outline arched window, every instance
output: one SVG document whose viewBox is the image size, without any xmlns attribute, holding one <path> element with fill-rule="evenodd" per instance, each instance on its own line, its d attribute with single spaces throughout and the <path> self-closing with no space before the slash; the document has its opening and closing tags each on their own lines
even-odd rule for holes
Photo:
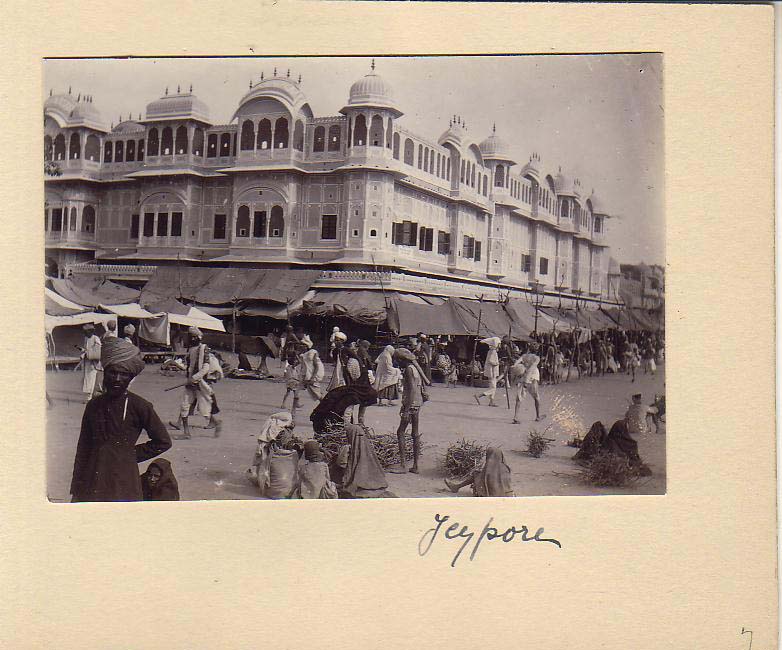
<svg viewBox="0 0 782 650">
<path fill-rule="evenodd" d="M 495 187 L 504 187 L 504 169 L 503 165 L 497 165 L 495 173 Z"/>
<path fill-rule="evenodd" d="M 49 135 L 45 135 L 44 142 L 45 161 L 51 161 L 53 157 L 53 140 Z"/>
<path fill-rule="evenodd" d="M 392 147 L 393 133 L 393 128 L 392 121 L 393 120 L 389 119 L 387 128 L 386 133 L 386 147 L 390 149 Z"/>
<path fill-rule="evenodd" d="M 430 150 L 429 161 L 429 169 L 430 173 L 434 175 L 435 173 L 435 154 L 434 150 Z"/>
<path fill-rule="evenodd" d="M 384 146 L 385 131 L 382 118 L 379 114 L 372 117 L 370 131 L 369 144 L 373 146 L 377 146 L 381 147 Z"/>
<path fill-rule="evenodd" d="M 298 120 L 295 123 L 294 129 L 293 148 L 299 151 L 303 151 L 304 145 L 304 129 L 302 121 Z"/>
<path fill-rule="evenodd" d="M 63 134 L 58 134 L 54 141 L 54 160 L 63 160 L 65 157 L 65 139 Z"/>
<path fill-rule="evenodd" d="M 114 149 L 114 162 L 124 162 L 124 141 L 116 141 Z"/>
<path fill-rule="evenodd" d="M 447 165 L 446 166 L 446 180 L 449 181 L 451 180 L 451 161 L 449 157 L 446 161 Z"/>
<path fill-rule="evenodd" d="M 424 173 L 429 171 L 429 152 L 428 148 L 424 148 L 423 153 L 423 169 Z"/>
<path fill-rule="evenodd" d="M 460 166 L 460 183 L 464 183 L 465 169 L 465 162 L 462 158 Z"/>
<path fill-rule="evenodd" d="M 238 208 L 236 227 L 236 237 L 249 237 L 250 229 L 250 219 L 249 215 L 250 211 L 248 206 L 243 205 Z"/>
<path fill-rule="evenodd" d="M 196 127 L 194 131 L 193 138 L 193 145 L 192 149 L 193 155 L 201 157 L 203 156 L 204 140 L 204 130 L 200 127 Z"/>
<path fill-rule="evenodd" d="M 483 194 L 484 196 L 488 196 L 488 189 L 487 185 L 488 175 L 484 175 L 483 180 Z"/>
<path fill-rule="evenodd" d="M 150 156 L 157 156 L 159 152 L 159 136 L 158 131 L 155 127 L 149 130 L 148 139 L 147 154 Z"/>
<path fill-rule="evenodd" d="M 470 165 L 471 169 L 471 173 L 470 184 L 472 188 L 475 188 L 476 180 L 476 168 L 475 164 Z"/>
<path fill-rule="evenodd" d="M 253 122 L 249 120 L 245 120 L 242 124 L 240 142 L 240 148 L 242 151 L 253 150 L 255 149 L 255 134 Z"/>
<path fill-rule="evenodd" d="M 441 154 L 437 152 L 436 165 L 436 174 L 439 178 L 441 175 Z"/>
<path fill-rule="evenodd" d="M 110 141 L 106 141 L 104 145 L 104 163 L 111 163 L 113 160 L 113 143 Z"/>
<path fill-rule="evenodd" d="M 135 153 L 136 155 L 135 146 L 136 145 L 135 140 L 130 140 L 126 142 L 126 150 L 125 148 L 126 156 L 126 161 L 131 162 L 135 161 Z"/>
<path fill-rule="evenodd" d="M 355 119 L 354 130 L 354 138 L 353 142 L 354 146 L 362 146 L 366 144 L 367 136 L 367 129 L 366 120 L 363 115 L 359 114 Z"/>
<path fill-rule="evenodd" d="M 289 134 L 288 119 L 281 117 L 275 121 L 274 146 L 275 149 L 284 149 L 289 147 Z"/>
<path fill-rule="evenodd" d="M 176 135 L 175 150 L 177 154 L 188 154 L 188 137 L 187 128 L 183 125 L 178 127 L 176 131 Z"/>
<path fill-rule="evenodd" d="M 95 211 L 94 206 L 88 205 L 83 208 L 81 230 L 86 233 L 95 233 Z"/>
<path fill-rule="evenodd" d="M 80 138 L 78 133 L 74 133 L 70 135 L 69 155 L 69 159 L 78 159 L 80 156 Z"/>
<path fill-rule="evenodd" d="M 393 133 L 393 155 L 394 159 L 399 160 L 400 156 L 400 138 L 399 133 Z"/>
<path fill-rule="evenodd" d="M 328 138 L 328 151 L 340 151 L 341 147 L 341 128 L 339 124 L 334 124 L 329 127 Z"/>
<path fill-rule="evenodd" d="M 411 139 L 407 138 L 405 141 L 404 150 L 404 163 L 413 166 L 414 164 L 414 145 Z"/>
<path fill-rule="evenodd" d="M 274 205 L 271 209 L 269 227 L 269 237 L 283 237 L 284 231 L 284 227 L 283 208 L 278 205 Z"/>
<path fill-rule="evenodd" d="M 563 218 L 569 218 L 568 205 L 567 201 L 563 200 L 561 204 L 560 215 Z"/>
<path fill-rule="evenodd" d="M 207 158 L 212 158 L 217 157 L 218 153 L 217 154 L 218 136 L 214 133 L 210 133 L 207 138 Z"/>
<path fill-rule="evenodd" d="M 171 127 L 166 127 L 162 130 L 161 143 L 161 155 L 172 155 L 173 149 L 173 132 Z"/>
<path fill-rule="evenodd" d="M 77 221 L 77 209 L 73 206 L 70 211 L 70 224 L 69 231 L 76 231 Z"/>
<path fill-rule="evenodd" d="M 97 136 L 93 134 L 89 134 L 86 140 L 85 147 L 85 159 L 93 161 L 99 161 L 100 157 L 100 149 L 99 140 Z"/>
<path fill-rule="evenodd" d="M 139 161 L 143 161 L 144 159 L 144 147 L 145 141 L 142 139 L 138 140 L 137 156 L 137 160 Z"/>
<path fill-rule="evenodd" d="M 263 238 L 267 236 L 267 212 L 264 210 L 260 211 L 255 211 L 253 217 L 253 237 L 258 238 Z"/>
<path fill-rule="evenodd" d="M 314 129 L 313 152 L 321 152 L 325 151 L 325 126 L 319 126 Z"/>
<path fill-rule="evenodd" d="M 347 146 L 349 149 L 352 145 L 353 123 L 352 119 L 349 116 L 348 119 L 347 142 Z"/>
<path fill-rule="evenodd" d="M 231 155 L 231 133 L 222 133 L 220 139 L 220 157 L 227 157 Z M 234 135 L 234 153 L 235 151 L 235 133 Z"/>
<path fill-rule="evenodd" d="M 418 146 L 418 152 L 417 165 L 418 169 L 422 169 L 423 165 L 423 147 L 420 143 Z"/>
<path fill-rule="evenodd" d="M 271 121 L 264 118 L 259 122 L 256 143 L 256 149 L 264 150 L 269 149 L 272 145 Z"/>
</svg>

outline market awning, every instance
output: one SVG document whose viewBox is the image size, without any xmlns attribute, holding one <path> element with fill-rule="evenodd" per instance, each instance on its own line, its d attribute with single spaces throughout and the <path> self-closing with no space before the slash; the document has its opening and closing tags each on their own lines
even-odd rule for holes
<svg viewBox="0 0 782 650">
<path fill-rule="evenodd" d="M 536 327 L 540 328 L 541 323 L 550 321 L 541 320 L 539 312 L 536 324 L 536 309 L 534 305 L 527 301 L 518 299 L 510 299 L 505 306 L 505 309 L 509 316 L 516 324 L 520 331 L 528 333 L 534 332 Z"/>
<path fill-rule="evenodd" d="M 104 325 L 111 321 L 116 322 L 116 315 L 112 314 L 104 314 L 93 312 L 87 312 L 79 314 L 59 316 L 55 316 L 47 314 L 45 316 L 45 329 L 47 333 L 51 333 L 55 328 L 65 326 L 80 326 L 88 323 Z"/>
<path fill-rule="evenodd" d="M 203 329 L 225 332 L 225 328 L 221 320 L 215 318 L 195 307 L 190 307 L 186 315 L 171 313 L 167 314 L 169 323 L 181 325 L 189 327 L 194 326 Z"/>
<path fill-rule="evenodd" d="M 389 319 L 389 323 L 394 331 L 401 336 L 407 336 L 422 332 L 434 335 L 464 335 L 469 334 L 463 323 L 457 316 L 451 304 L 447 301 L 437 305 L 424 305 L 402 300 L 395 300 L 393 308 L 396 317 Z"/>
<path fill-rule="evenodd" d="M 88 307 L 78 304 L 66 299 L 48 288 L 44 287 L 45 293 L 45 314 L 53 316 L 71 316 L 89 311 Z"/>
<path fill-rule="evenodd" d="M 115 305 L 105 305 L 101 304 L 100 308 L 105 311 L 112 313 L 124 318 L 133 319 L 142 319 L 151 318 L 161 315 L 158 313 L 152 313 L 143 308 L 137 303 L 127 303 L 129 304 Z"/>
<path fill-rule="evenodd" d="M 308 314 L 338 316 L 346 316 L 358 322 L 369 323 L 373 324 L 385 321 L 387 316 L 387 305 L 391 305 L 393 299 L 391 295 L 379 291 L 361 290 L 352 291 L 348 290 L 316 290 L 314 295 L 303 303 L 301 311 Z"/>
<path fill-rule="evenodd" d="M 482 337 L 493 336 L 503 337 L 509 335 L 516 340 L 527 339 L 529 332 L 522 329 L 508 314 L 501 303 L 486 301 L 482 302 L 459 298 L 452 298 L 448 300 L 452 306 L 456 315 L 462 320 L 465 329 L 468 333 Z"/>
<path fill-rule="evenodd" d="M 241 300 L 262 300 L 285 304 L 293 302 L 305 294 L 311 285 L 320 276 L 320 271 L 308 269 L 263 269 L 180 267 L 159 267 L 144 287 L 143 294 L 149 302 L 166 298 L 183 299 L 197 303 L 215 305 L 227 304 Z"/>
<path fill-rule="evenodd" d="M 140 291 L 100 278 L 94 278 L 79 276 L 74 278 L 62 279 L 51 279 L 52 287 L 56 293 L 72 302 L 90 307 L 96 307 L 102 304 L 118 305 L 135 302 L 139 299 Z"/>
<path fill-rule="evenodd" d="M 592 330 L 598 331 L 615 328 L 616 326 L 613 320 L 600 310 L 584 310 L 580 312 L 580 317 L 582 316 L 587 319 L 587 326 Z"/>
</svg>

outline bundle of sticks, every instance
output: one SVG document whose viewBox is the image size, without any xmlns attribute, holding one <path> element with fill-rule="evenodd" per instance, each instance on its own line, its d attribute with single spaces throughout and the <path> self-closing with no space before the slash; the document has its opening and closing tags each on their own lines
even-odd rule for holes
<svg viewBox="0 0 782 650">
<path fill-rule="evenodd" d="M 483 465 L 486 446 L 481 444 L 476 441 L 469 441 L 465 439 L 461 439 L 448 447 L 440 463 L 441 469 L 446 473 L 449 478 L 457 478 L 466 477 Z"/>
<path fill-rule="evenodd" d="M 395 434 L 387 433 L 376 433 L 369 427 L 365 427 L 372 442 L 375 452 L 382 467 L 387 468 L 400 462 L 398 441 Z M 341 447 L 348 444 L 344 426 L 340 423 L 335 424 L 327 423 L 324 432 L 315 434 L 315 438 L 320 444 L 322 449 L 330 454 L 336 455 Z M 413 461 L 412 439 L 406 435 L 405 446 L 406 461 Z"/>
</svg>

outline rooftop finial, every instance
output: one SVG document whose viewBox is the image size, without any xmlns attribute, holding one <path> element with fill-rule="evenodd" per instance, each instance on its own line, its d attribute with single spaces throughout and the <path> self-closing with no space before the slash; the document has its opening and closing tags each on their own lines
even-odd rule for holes
<svg viewBox="0 0 782 650">
<path fill-rule="evenodd" d="M 77 97 L 77 103 L 81 101 L 81 94 L 79 93 Z"/>
<path fill-rule="evenodd" d="M 261 75 L 261 77 L 260 78 L 262 82 L 264 79 L 264 73 L 262 70 Z"/>
<path fill-rule="evenodd" d="M 286 78 L 290 78 L 290 69 L 287 69 L 286 76 Z"/>
<path fill-rule="evenodd" d="M 140 122 L 141 118 L 141 114 L 139 111 L 138 115 L 138 119 Z"/>
<path fill-rule="evenodd" d="M 50 95 L 50 98 L 53 94 L 53 89 L 50 89 L 49 97 Z"/>
<path fill-rule="evenodd" d="M 193 89 L 193 87 L 192 82 L 189 87 L 189 92 L 192 93 Z"/>
<path fill-rule="evenodd" d="M 493 124 L 493 128 L 492 130 L 493 134 L 496 133 L 496 123 Z"/>
<path fill-rule="evenodd" d="M 300 84 L 302 80 L 301 74 L 299 74 L 298 77 L 298 83 Z"/>
<path fill-rule="evenodd" d="M 69 87 L 68 94 L 70 95 L 72 94 L 72 90 L 70 85 Z"/>
<path fill-rule="evenodd" d="M 273 73 L 276 78 L 277 75 L 277 69 L 275 66 L 274 69 Z"/>
<path fill-rule="evenodd" d="M 165 92 L 166 97 L 168 94 L 168 88 L 166 85 Z"/>
<path fill-rule="evenodd" d="M 249 86 L 247 86 L 251 89 L 253 85 L 252 82 L 252 80 L 249 81 Z"/>
<path fill-rule="evenodd" d="M 373 58 L 371 62 L 371 69 L 374 73 L 375 67 L 375 59 Z"/>
<path fill-rule="evenodd" d="M 177 88 L 177 94 L 180 94 L 181 93 L 180 86 L 178 83 Z"/>
</svg>

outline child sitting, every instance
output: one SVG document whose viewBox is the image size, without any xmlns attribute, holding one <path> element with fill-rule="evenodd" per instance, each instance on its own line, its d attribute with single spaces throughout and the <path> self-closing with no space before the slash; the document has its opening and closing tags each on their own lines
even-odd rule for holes
<svg viewBox="0 0 782 650">
<path fill-rule="evenodd" d="M 295 496 L 302 499 L 321 499 L 338 498 L 336 486 L 330 479 L 329 468 L 319 444 L 316 440 L 309 440 L 304 443 L 304 460 L 299 466 L 299 476 L 298 485 Z"/>
<path fill-rule="evenodd" d="M 143 500 L 148 501 L 176 501 L 180 500 L 177 481 L 174 476 L 170 462 L 163 458 L 158 458 L 149 465 L 146 471 L 141 477 Z"/>
</svg>

